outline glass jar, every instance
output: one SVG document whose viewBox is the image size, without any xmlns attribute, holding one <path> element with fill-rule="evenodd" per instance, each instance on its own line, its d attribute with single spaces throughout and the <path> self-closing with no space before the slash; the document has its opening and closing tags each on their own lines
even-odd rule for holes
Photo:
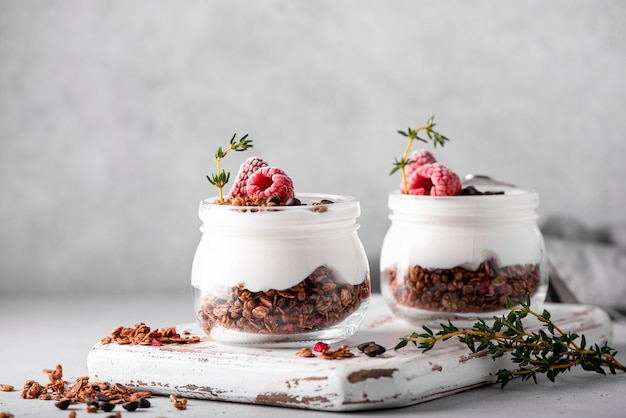
<svg viewBox="0 0 626 418">
<path fill-rule="evenodd" d="M 547 260 L 544 241 L 537 224 L 538 194 L 532 190 L 500 185 L 501 194 L 464 195 L 460 196 L 413 196 L 394 192 L 388 196 L 391 224 L 383 243 L 381 253 L 381 291 L 385 300 L 396 315 L 416 324 L 436 327 L 450 320 L 462 326 L 472 326 L 478 317 L 488 319 L 506 312 L 506 295 L 515 303 L 525 300 L 530 293 L 532 308 L 541 310 L 546 297 L 548 282 Z M 479 192 L 485 192 L 477 186 Z"/>
<path fill-rule="evenodd" d="M 199 216 L 203 223 L 201 228 L 202 236 L 193 260 L 191 279 L 194 295 L 194 306 L 197 319 L 206 333 L 216 341 L 233 344 L 293 347 L 309 342 L 325 341 L 331 343 L 346 339 L 354 333 L 362 321 L 370 300 L 370 275 L 367 257 L 357 233 L 360 204 L 354 197 L 317 194 L 303 194 L 297 196 L 303 205 L 293 206 L 237 206 L 216 204 L 214 198 L 200 202 Z"/>
</svg>

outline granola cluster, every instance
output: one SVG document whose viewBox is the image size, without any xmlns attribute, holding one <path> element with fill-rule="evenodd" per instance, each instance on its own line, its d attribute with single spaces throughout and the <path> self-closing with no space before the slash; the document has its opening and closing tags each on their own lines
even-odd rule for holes
<svg viewBox="0 0 626 418">
<path fill-rule="evenodd" d="M 311 211 L 318 213 L 326 212 L 328 208 L 326 205 L 334 203 L 333 201 L 325 199 L 313 202 L 310 205 L 302 202 L 297 198 L 293 197 L 283 202 L 279 199 L 275 199 L 272 197 L 268 198 L 256 196 L 253 197 L 245 196 L 246 197 L 238 196 L 221 201 L 216 199 L 213 203 L 219 205 L 228 205 L 242 207 L 241 211 L 245 211 L 244 207 L 251 207 L 252 210 L 256 210 L 260 207 L 270 208 L 280 206 L 311 206 Z"/>
<path fill-rule="evenodd" d="M 105 337 L 101 340 L 101 344 L 108 344 L 114 342 L 120 345 L 144 345 L 161 346 L 165 344 L 187 344 L 200 342 L 200 336 L 182 336 L 177 332 L 175 327 L 156 329 L 153 330 L 143 322 L 131 327 L 118 326 L 111 331 L 111 335 Z M 189 330 L 183 330 L 182 334 L 189 334 Z"/>
<path fill-rule="evenodd" d="M 334 271 L 326 266 L 319 266 L 307 278 L 289 289 L 252 292 L 242 286 L 224 288 L 220 291 L 204 295 L 202 306 L 196 315 L 208 334 L 214 326 L 242 332 L 258 334 L 293 334 L 310 332 L 327 328 L 342 321 L 358 309 L 364 300 L 370 299 L 370 281 L 368 276 L 360 285 L 350 285 L 336 278 Z"/>
<path fill-rule="evenodd" d="M 124 385 L 117 383 L 112 384 L 105 382 L 99 382 L 89 383 L 89 377 L 80 377 L 71 385 L 67 382 L 63 380 L 63 371 L 61 365 L 57 365 L 55 369 L 43 371 L 48 374 L 49 383 L 45 384 L 41 384 L 34 380 L 29 380 L 25 382 L 21 395 L 24 399 L 56 400 L 60 401 L 64 400 L 68 400 L 72 403 L 88 402 L 91 399 L 101 398 L 105 395 L 111 404 L 119 404 L 137 401 L 142 398 L 147 398 L 151 397 L 151 393 L 146 391 L 138 392 L 134 392 Z"/>
<path fill-rule="evenodd" d="M 540 284 L 540 266 L 536 264 L 521 264 L 499 267 L 494 259 L 490 258 L 481 263 L 476 271 L 469 270 L 459 266 L 448 269 L 424 268 L 418 265 L 410 266 L 405 277 L 397 277 L 397 267 L 388 268 L 386 272 L 390 294 L 398 304 L 410 307 L 432 311 L 465 313 L 478 312 L 489 312 L 505 308 L 507 295 L 512 301 L 523 300 L 528 293 L 532 295 L 536 292 Z"/>
<path fill-rule="evenodd" d="M 350 358 L 354 357 L 354 353 L 351 352 L 350 347 L 346 344 L 344 344 L 335 349 L 328 348 L 323 350 L 320 354 L 320 359 L 332 360 L 346 358 Z M 310 348 L 305 347 L 296 352 L 296 356 L 305 358 L 310 357 L 317 357 Z"/>
</svg>

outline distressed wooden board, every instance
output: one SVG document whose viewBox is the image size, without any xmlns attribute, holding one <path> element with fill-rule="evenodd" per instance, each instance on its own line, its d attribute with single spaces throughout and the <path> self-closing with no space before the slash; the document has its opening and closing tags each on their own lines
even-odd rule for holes
<svg viewBox="0 0 626 418">
<path fill-rule="evenodd" d="M 346 341 L 357 356 L 353 358 L 337 360 L 325 360 L 318 358 L 300 358 L 295 355 L 297 349 L 276 349 L 228 346 L 214 342 L 205 337 L 200 344 L 155 347 L 147 346 L 94 345 L 88 356 L 89 377 L 93 381 L 119 382 L 134 388 L 164 395 L 174 394 L 191 398 L 271 405 L 319 410 L 342 411 L 398 407 L 415 404 L 495 382 L 494 372 L 511 364 L 505 359 L 492 360 L 489 356 L 471 354 L 468 349 L 456 340 L 449 340 L 428 353 L 422 353 L 412 346 L 396 351 L 392 350 L 400 337 L 420 329 L 394 317 L 380 296 L 374 295 L 365 322 L 353 337 Z M 612 325 L 606 313 L 598 308 L 582 305 L 547 304 L 555 323 L 565 331 L 584 333 L 588 342 L 611 342 Z M 355 346 L 371 339 L 386 347 L 388 351 L 382 356 L 371 358 L 360 353 Z M 176 328 L 192 330 L 192 335 L 203 335 L 196 324 L 187 324 Z M 540 325 L 532 322 L 531 327 Z"/>
</svg>

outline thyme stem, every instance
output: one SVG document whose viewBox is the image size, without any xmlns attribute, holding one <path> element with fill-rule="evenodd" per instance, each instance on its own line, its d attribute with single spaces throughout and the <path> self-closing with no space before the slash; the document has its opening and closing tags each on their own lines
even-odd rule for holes
<svg viewBox="0 0 626 418">
<path fill-rule="evenodd" d="M 253 147 L 252 140 L 247 139 L 248 134 L 244 135 L 239 141 L 236 141 L 236 134 L 234 134 L 231 139 L 228 147 L 224 151 L 220 145 L 215 154 L 217 169 L 217 174 L 213 174 L 210 176 L 206 176 L 209 182 L 217 187 L 219 191 L 219 201 L 223 203 L 223 188 L 228 182 L 230 177 L 230 173 L 226 173 L 221 167 L 221 160 L 231 151 L 237 152 L 246 150 Z"/>
<path fill-rule="evenodd" d="M 434 120 L 434 116 L 431 116 L 425 125 L 416 129 L 408 128 L 406 132 L 402 131 L 398 131 L 399 134 L 409 139 L 402 157 L 400 160 L 395 159 L 394 167 L 390 173 L 390 175 L 399 170 L 401 171 L 402 181 L 402 193 L 408 194 L 407 178 L 405 170 L 405 166 L 413 162 L 409 158 L 409 154 L 414 141 L 417 140 L 425 143 L 429 142 L 425 139 L 418 136 L 419 132 L 425 132 L 428 138 L 432 140 L 434 147 L 438 145 L 444 146 L 445 142 L 449 140 L 449 139 L 438 132 L 434 130 L 435 123 Z"/>
<path fill-rule="evenodd" d="M 536 383 L 536 374 L 545 373 L 550 381 L 554 381 L 557 375 L 578 366 L 587 371 L 594 371 L 601 374 L 606 374 L 605 368 L 613 375 L 617 370 L 626 371 L 626 367 L 615 358 L 617 352 L 606 344 L 600 346 L 596 344 L 586 349 L 585 336 L 574 333 L 567 333 L 552 322 L 550 313 L 546 310 L 540 314 L 530 308 L 530 295 L 526 295 L 526 301 L 514 308 L 507 296 L 508 314 L 501 317 L 494 317 L 493 325 L 489 326 L 484 320 L 480 319 L 469 329 L 460 329 L 450 322 L 441 325 L 441 330 L 436 334 L 424 325 L 422 333 L 413 333 L 407 337 L 403 337 L 396 346 L 396 350 L 404 347 L 410 342 L 425 352 L 432 349 L 438 342 L 456 337 L 473 352 L 485 351 L 494 358 L 510 355 L 511 359 L 519 367 L 514 370 L 501 369 L 497 373 L 497 381 L 504 387 L 512 377 L 522 376 L 522 380 L 533 379 Z M 533 332 L 525 330 L 522 319 L 529 315 L 535 317 L 544 325 L 541 329 Z"/>
</svg>

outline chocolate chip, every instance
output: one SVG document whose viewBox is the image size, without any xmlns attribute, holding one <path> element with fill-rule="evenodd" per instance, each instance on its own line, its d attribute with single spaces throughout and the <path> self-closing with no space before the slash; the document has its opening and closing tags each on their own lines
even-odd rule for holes
<svg viewBox="0 0 626 418">
<path fill-rule="evenodd" d="M 274 195 L 274 196 L 269 197 L 266 202 L 266 203 L 270 204 L 270 203 L 274 204 L 279 205 L 281 204 L 281 200 L 279 196 Z"/>
<path fill-rule="evenodd" d="M 469 196 L 478 195 L 502 195 L 506 193 L 503 191 L 495 190 L 497 191 L 484 191 L 484 192 L 477 189 L 473 186 L 465 186 L 461 191 L 461 195 Z"/>
<path fill-rule="evenodd" d="M 289 199 L 285 202 L 286 207 L 287 206 L 296 206 L 301 205 L 301 201 L 297 198 L 294 197 Z"/>
<path fill-rule="evenodd" d="M 473 186 L 467 186 L 461 190 L 461 195 L 481 195 L 482 193 L 477 189 Z"/>
<path fill-rule="evenodd" d="M 93 399 L 100 402 L 100 401 L 109 402 L 110 400 L 109 396 L 106 395 L 102 393 L 98 393 Z"/>
<path fill-rule="evenodd" d="M 60 401 L 59 401 L 54 404 L 57 408 L 64 410 L 68 408 L 71 403 L 71 400 L 69 399 L 65 399 Z"/>
<path fill-rule="evenodd" d="M 383 354 L 386 350 L 385 348 L 377 344 L 374 343 L 369 345 L 363 349 L 363 353 L 370 357 L 374 357 L 378 355 Z"/>
<path fill-rule="evenodd" d="M 358 345 L 357 347 L 359 350 L 359 351 L 363 352 L 366 347 L 372 344 L 376 344 L 375 343 L 374 341 L 367 341 L 369 342 L 365 342 Z"/>
<path fill-rule="evenodd" d="M 108 412 L 112 411 L 115 407 L 115 404 L 113 404 L 107 401 L 100 401 L 99 406 L 104 412 Z"/>
<path fill-rule="evenodd" d="M 365 342 L 358 345 L 357 348 L 365 354 L 370 357 L 374 357 L 378 355 L 383 354 L 386 350 L 385 348 L 377 344 L 373 341 L 367 341 L 369 342 Z"/>
<path fill-rule="evenodd" d="M 94 406 L 96 409 L 99 408 L 99 402 L 96 400 L 92 398 L 86 398 L 85 400 L 85 404 L 88 406 Z"/>
<path fill-rule="evenodd" d="M 333 204 L 334 202 L 330 200 L 326 199 L 322 199 L 320 202 L 320 204 Z"/>
<path fill-rule="evenodd" d="M 129 401 L 131 402 L 126 402 L 122 404 L 122 407 L 128 411 L 135 411 L 139 406 L 139 401 Z"/>
<path fill-rule="evenodd" d="M 151 406 L 151 404 L 148 399 L 142 398 L 140 398 L 139 401 L 139 408 L 147 408 Z"/>
</svg>

